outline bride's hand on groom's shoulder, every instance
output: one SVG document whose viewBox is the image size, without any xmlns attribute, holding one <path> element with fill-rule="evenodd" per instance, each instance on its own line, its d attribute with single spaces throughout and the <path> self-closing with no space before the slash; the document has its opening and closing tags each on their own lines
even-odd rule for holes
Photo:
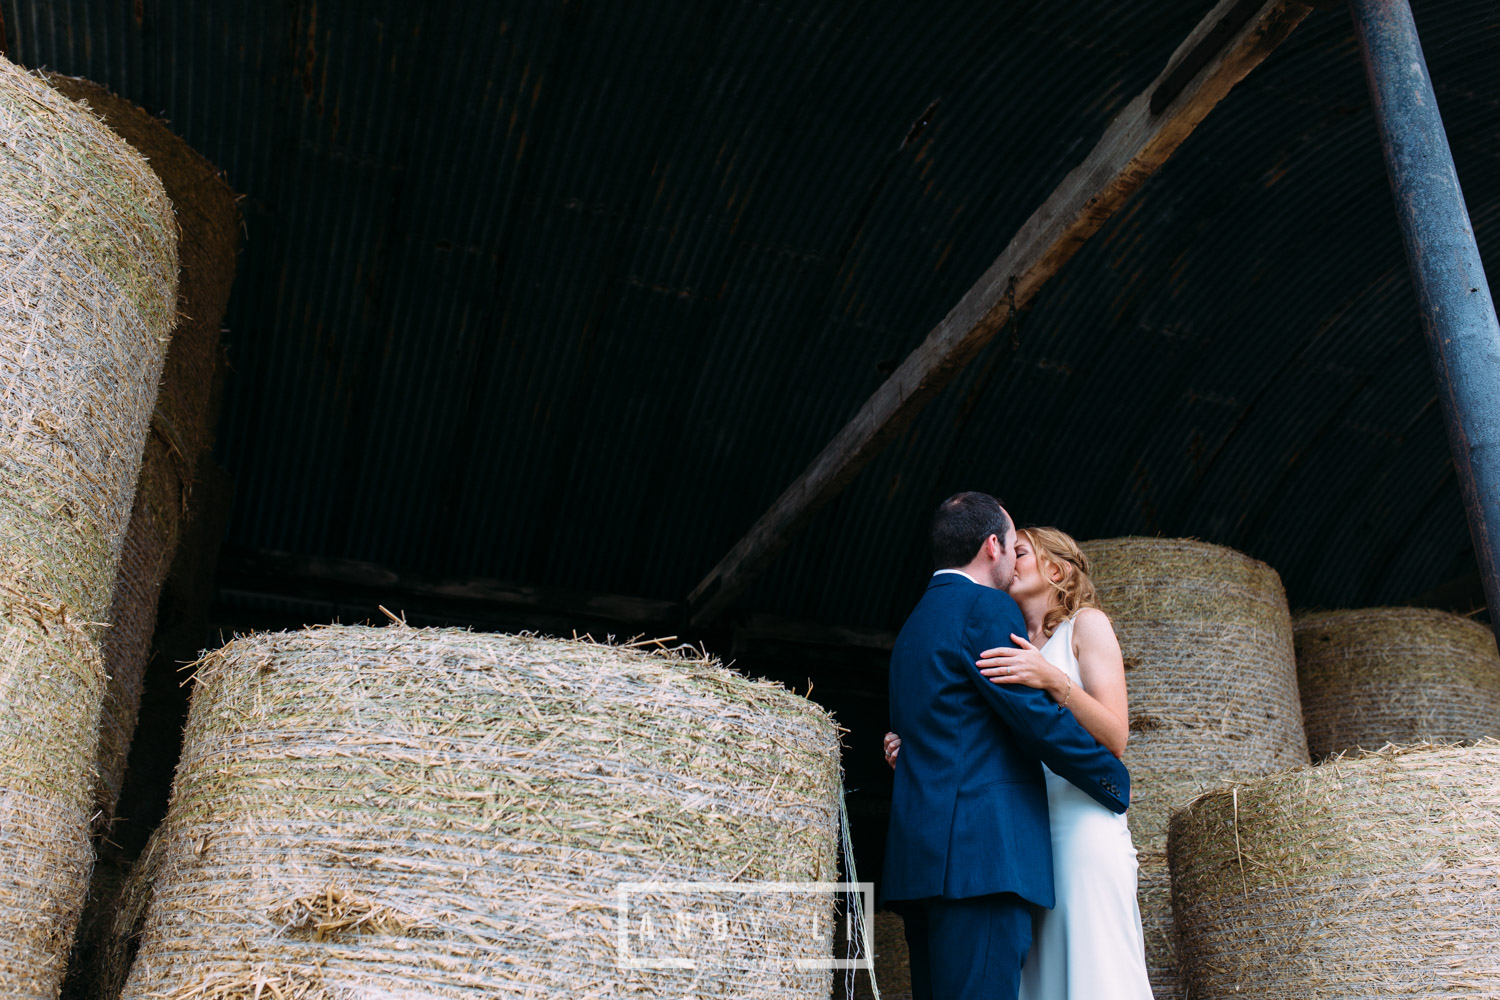
<svg viewBox="0 0 1500 1000">
<path fill-rule="evenodd" d="M 1001 647 L 985 650 L 977 662 L 980 672 L 994 684 L 1020 684 L 1046 691 L 1056 700 L 1061 701 L 1069 681 L 1065 673 L 1045 659 L 1039 650 L 1023 636 L 1012 634 L 1013 647 Z"/>
<path fill-rule="evenodd" d="M 886 732 L 883 743 L 884 754 L 886 762 L 894 769 L 895 763 L 901 743 L 899 736 L 893 732 Z"/>
</svg>

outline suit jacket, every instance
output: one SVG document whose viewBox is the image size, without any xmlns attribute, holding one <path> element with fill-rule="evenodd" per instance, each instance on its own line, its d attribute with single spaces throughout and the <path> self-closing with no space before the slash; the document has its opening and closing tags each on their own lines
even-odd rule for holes
<svg viewBox="0 0 1500 1000">
<path fill-rule="evenodd" d="M 885 900 L 954 899 L 1009 891 L 1046 908 L 1054 904 L 1051 846 L 1045 782 L 1039 760 L 1116 813 L 1126 811 L 1130 778 L 1125 767 L 1043 691 L 1022 685 L 996 685 L 982 675 L 975 663 L 983 649 L 1011 645 L 1010 634 L 1027 634 L 1017 603 L 1002 591 L 986 588 L 957 573 L 935 575 L 893 646 L 889 679 L 891 719 L 902 744 L 897 758 L 881 895 Z"/>
</svg>

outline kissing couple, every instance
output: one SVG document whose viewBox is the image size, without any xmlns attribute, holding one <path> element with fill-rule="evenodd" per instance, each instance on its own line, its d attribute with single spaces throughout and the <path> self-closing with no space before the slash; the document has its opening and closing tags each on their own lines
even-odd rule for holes
<svg viewBox="0 0 1500 1000">
<path fill-rule="evenodd" d="M 944 500 L 931 519 L 934 576 L 897 637 L 891 656 L 889 690 L 892 732 L 885 737 L 886 757 L 896 771 L 880 897 L 904 917 L 915 1000 L 1151 1000 L 1137 897 L 1137 861 L 1125 819 L 1131 780 L 1122 762 L 1129 726 L 1123 660 L 1113 627 L 1097 603 L 1086 560 L 1073 538 L 1051 527 L 1016 530 L 1002 503 L 985 493 L 965 492 Z"/>
</svg>

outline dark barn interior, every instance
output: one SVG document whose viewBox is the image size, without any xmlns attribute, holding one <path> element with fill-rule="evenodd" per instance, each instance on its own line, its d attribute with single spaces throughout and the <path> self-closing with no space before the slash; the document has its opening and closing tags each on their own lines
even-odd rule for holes
<svg viewBox="0 0 1500 1000">
<path fill-rule="evenodd" d="M 1023 522 L 1055 524 L 1083 539 L 1133 534 L 1194 537 L 1240 549 L 1278 569 L 1294 608 L 1415 604 L 1471 613 L 1484 601 L 1349 15 L 1339 4 L 1317 9 L 1215 109 L 1150 179 L 720 615 L 693 622 L 686 597 L 955 304 L 1212 7 L 1210 2 L 895 3 L 459 2 L 440 4 L 287 0 L 250 4 L 3 0 L 3 48 L 12 61 L 94 79 L 164 118 L 243 194 L 244 239 L 224 333 L 230 364 L 215 456 L 231 483 L 206 633 L 159 644 L 114 841 L 129 856 L 164 808 L 184 702 L 178 662 L 235 631 L 383 619 L 382 606 L 414 623 L 687 640 L 828 705 L 847 729 L 844 766 L 861 875 L 877 873 L 890 783 L 877 746 L 886 724 L 886 650 L 927 575 L 925 520 L 939 499 L 970 487 L 1000 494 Z M 1412 3 L 1482 254 L 1500 256 L 1500 7 L 1476 0 L 1416 0 Z"/>
</svg>

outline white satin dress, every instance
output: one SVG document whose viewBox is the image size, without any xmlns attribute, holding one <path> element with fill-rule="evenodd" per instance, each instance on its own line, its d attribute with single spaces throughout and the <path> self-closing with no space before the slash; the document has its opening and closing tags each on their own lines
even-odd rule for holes
<svg viewBox="0 0 1500 1000">
<path fill-rule="evenodd" d="M 1035 909 L 1034 941 L 1021 973 L 1020 1000 L 1153 1000 L 1145 963 L 1142 926 L 1137 899 L 1137 860 L 1125 815 L 1112 812 L 1044 765 L 1050 819 L 1056 904 L 1052 910 Z M 1041 650 L 1044 658 L 1064 671 L 1081 687 L 1078 662 L 1073 650 L 1073 619 L 1060 624 Z"/>
</svg>

